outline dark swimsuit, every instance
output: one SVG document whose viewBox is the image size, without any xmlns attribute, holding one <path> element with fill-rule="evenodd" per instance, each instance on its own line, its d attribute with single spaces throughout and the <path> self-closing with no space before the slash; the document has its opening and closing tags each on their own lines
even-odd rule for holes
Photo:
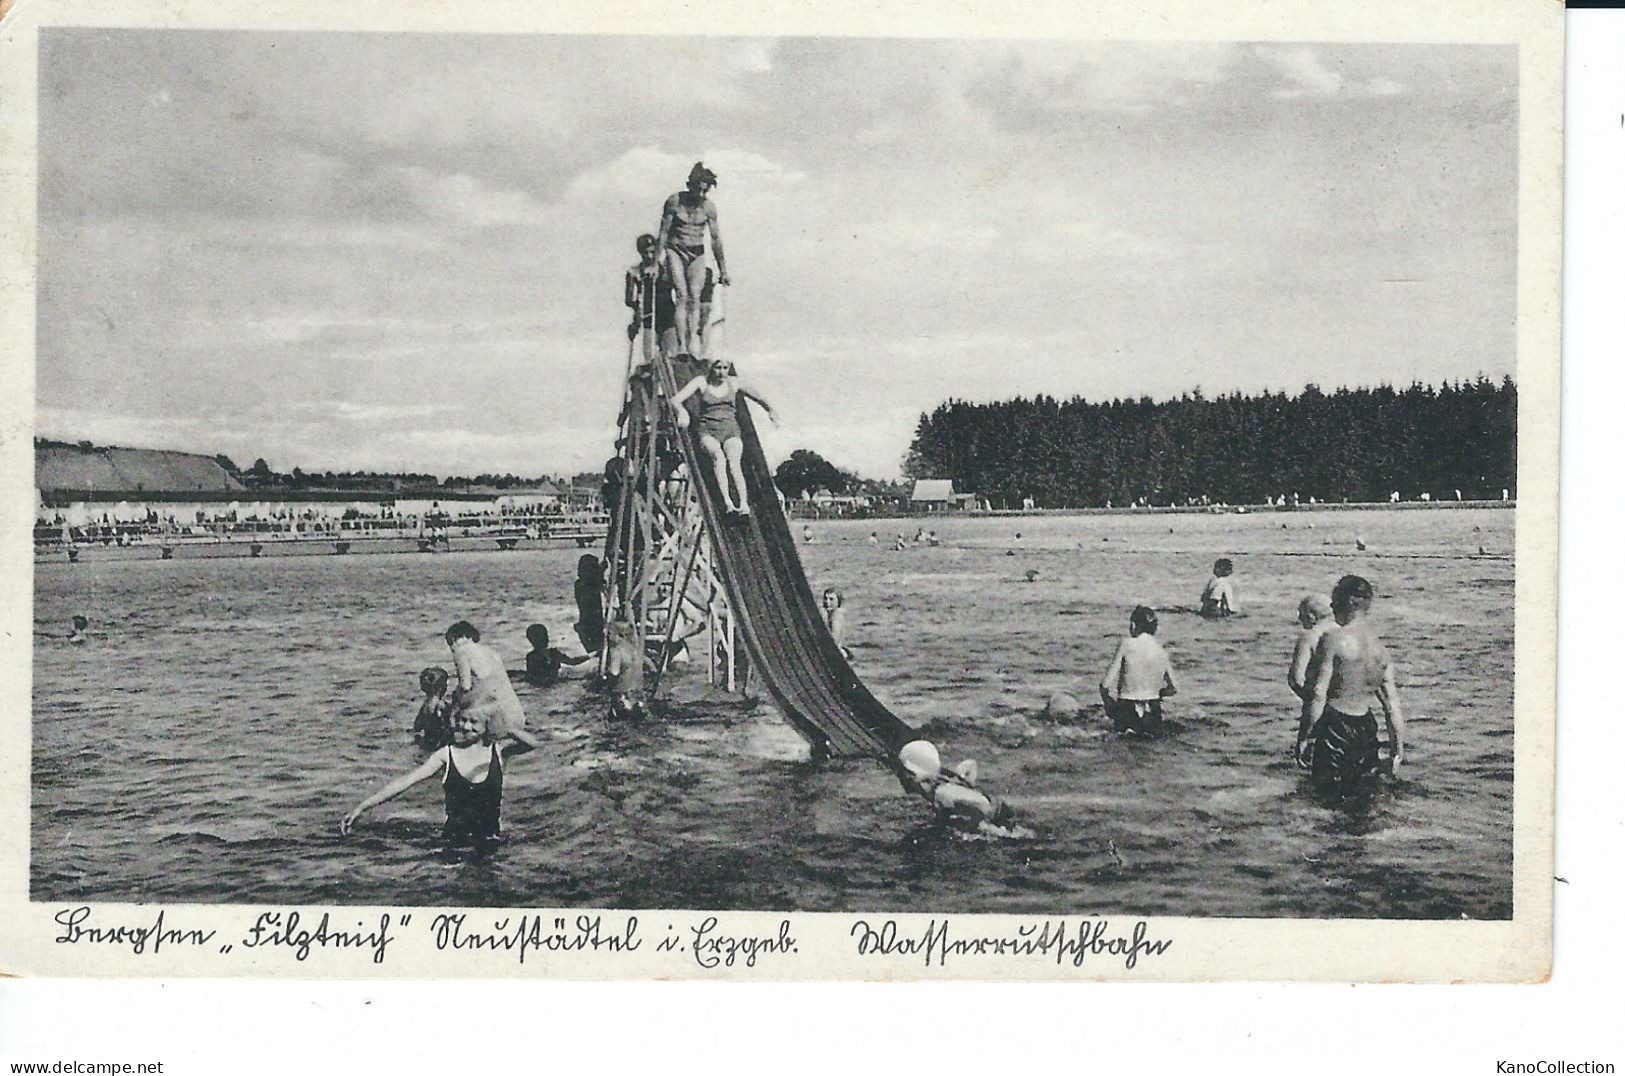
<svg viewBox="0 0 1625 1076">
<path fill-rule="evenodd" d="M 501 757 L 496 745 L 492 743 L 490 765 L 485 780 L 475 783 L 470 781 L 456 768 L 455 757 L 448 746 L 447 766 L 443 780 L 447 818 L 442 836 L 449 845 L 466 846 L 487 843 L 501 836 L 500 811 L 503 779 Z"/>
<path fill-rule="evenodd" d="M 1348 715 L 1327 706 L 1313 732 L 1313 751 L 1311 759 L 1311 780 L 1318 787 L 1328 789 L 1357 783 L 1377 772 L 1380 764 L 1377 723 L 1374 714 L 1369 710 L 1360 716 Z"/>
<path fill-rule="evenodd" d="M 720 444 L 725 444 L 728 439 L 740 437 L 741 433 L 737 418 L 736 403 L 737 388 L 730 388 L 724 397 L 714 397 L 706 391 L 706 385 L 697 392 L 701 408 L 700 427 L 701 435 L 714 437 Z"/>
<path fill-rule="evenodd" d="M 1114 699 L 1107 707 L 1107 713 L 1113 722 L 1114 730 L 1120 733 L 1134 733 L 1148 738 L 1160 735 L 1162 728 L 1162 707 L 1160 699 L 1146 700 L 1134 700 Z"/>
</svg>

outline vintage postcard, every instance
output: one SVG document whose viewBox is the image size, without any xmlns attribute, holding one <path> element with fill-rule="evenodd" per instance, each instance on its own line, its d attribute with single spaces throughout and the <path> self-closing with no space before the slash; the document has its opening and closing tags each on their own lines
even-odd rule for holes
<svg viewBox="0 0 1625 1076">
<path fill-rule="evenodd" d="M 1544 0 L 1200 5 L 870 5 L 843 7 L 328 3 L 299 7 L 22 1 L 0 23 L 4 451 L 0 972 L 28 976 L 424 977 L 1539 981 L 1551 965 L 1563 9 Z"/>
</svg>

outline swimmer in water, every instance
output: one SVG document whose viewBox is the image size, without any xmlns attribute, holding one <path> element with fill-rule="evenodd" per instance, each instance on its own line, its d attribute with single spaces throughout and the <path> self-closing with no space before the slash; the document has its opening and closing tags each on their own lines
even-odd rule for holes
<svg viewBox="0 0 1625 1076">
<path fill-rule="evenodd" d="M 89 637 L 88 633 L 89 621 L 87 617 L 81 614 L 74 614 L 70 622 L 70 630 L 65 637 L 66 641 L 76 643 L 85 642 Z"/>
<path fill-rule="evenodd" d="M 1315 673 L 1300 721 L 1295 752 L 1299 765 L 1309 769 L 1313 786 L 1322 791 L 1344 791 L 1376 774 L 1380 764 L 1374 705 L 1382 706 L 1389 739 L 1390 770 L 1397 778 L 1405 755 L 1405 725 L 1393 664 L 1367 617 L 1374 598 L 1370 582 L 1351 574 L 1340 579 L 1332 592 L 1331 605 L 1338 630 L 1328 630 L 1319 640 L 1313 658 Z"/>
<path fill-rule="evenodd" d="M 415 769 L 391 781 L 351 809 L 340 823 L 341 834 L 348 834 L 362 814 L 438 774 L 442 776 L 447 814 L 441 837 L 449 847 L 472 847 L 485 852 L 501 837 L 500 811 L 502 791 L 503 763 L 496 737 L 491 736 L 480 716 L 469 709 L 454 713 L 448 743 L 438 748 Z M 509 734 L 534 748 L 540 745 L 521 730 Z"/>
<path fill-rule="evenodd" d="M 578 666 L 590 660 L 590 655 L 571 656 L 550 645 L 549 631 L 543 624 L 531 624 L 526 630 L 526 636 L 532 648 L 526 655 L 524 679 L 528 683 L 539 686 L 547 686 L 558 682 L 562 665 Z"/>
<path fill-rule="evenodd" d="M 414 722 L 412 734 L 414 743 L 420 750 L 435 751 L 450 742 L 451 720 L 453 709 L 452 701 L 448 696 L 449 675 L 443 667 L 425 667 L 419 674 L 419 684 L 424 697 Z"/>
<path fill-rule="evenodd" d="M 1152 737 L 1160 735 L 1162 724 L 1162 699 L 1176 694 L 1178 689 L 1167 652 L 1156 638 L 1158 619 L 1154 611 L 1143 605 L 1132 610 L 1128 637 L 1120 641 L 1100 685 L 1100 693 L 1105 710 L 1117 732 Z"/>
<path fill-rule="evenodd" d="M 643 689 L 643 657 L 632 644 L 631 626 L 623 621 L 614 621 L 607 626 L 606 635 L 607 654 L 604 672 L 610 695 L 610 710 L 612 718 L 636 720 L 647 715 Z"/>
<path fill-rule="evenodd" d="M 1212 577 L 1203 588 L 1200 601 L 1200 615 L 1211 618 L 1228 617 L 1240 611 L 1231 577 L 1234 563 L 1228 558 L 1219 558 L 1214 564 Z"/>
<path fill-rule="evenodd" d="M 526 718 L 523 708 L 512 686 L 503 661 L 494 651 L 481 643 L 479 631 L 467 621 L 458 621 L 445 631 L 445 640 L 452 653 L 457 679 L 457 690 L 452 699 L 456 713 L 470 713 L 481 722 L 487 736 L 496 742 L 510 736 L 534 746 L 534 742 L 514 734 L 523 732 Z"/>
<path fill-rule="evenodd" d="M 930 742 L 922 739 L 912 741 L 900 749 L 895 760 L 894 769 L 905 791 L 923 798 L 932 806 L 939 823 L 958 829 L 978 830 L 999 835 L 1012 835 L 1007 827 L 1013 812 L 977 788 L 978 773 L 975 761 L 967 760 L 952 770 L 943 770 L 938 749 Z"/>
<path fill-rule="evenodd" d="M 847 621 L 843 596 L 834 588 L 826 588 L 822 595 L 822 602 L 826 627 L 844 658 L 850 661 L 852 654 L 845 644 Z"/>
<path fill-rule="evenodd" d="M 1322 595 L 1305 595 L 1299 603 L 1297 618 L 1302 629 L 1294 648 L 1288 672 L 1289 687 L 1300 700 L 1306 700 L 1311 693 L 1317 670 L 1313 659 L 1321 638 L 1328 632 L 1337 628 L 1329 599 Z"/>
</svg>

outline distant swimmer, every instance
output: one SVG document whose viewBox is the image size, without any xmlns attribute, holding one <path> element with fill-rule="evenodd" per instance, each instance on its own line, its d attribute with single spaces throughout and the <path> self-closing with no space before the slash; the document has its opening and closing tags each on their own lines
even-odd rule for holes
<svg viewBox="0 0 1625 1076">
<path fill-rule="evenodd" d="M 1078 718 L 1081 708 L 1077 698 L 1065 692 L 1059 692 L 1050 696 L 1047 701 L 1044 713 L 1049 719 L 1058 723 L 1069 724 L 1073 722 Z"/>
<path fill-rule="evenodd" d="M 1202 590 L 1200 601 L 1200 615 L 1211 618 L 1228 617 L 1240 610 L 1232 580 L 1233 564 L 1229 558 L 1219 558 L 1213 565 L 1213 575 Z"/>
<path fill-rule="evenodd" d="M 730 286 L 717 209 L 708 194 L 717 186 L 716 174 L 697 161 L 689 174 L 685 190 L 671 195 L 664 203 L 656 256 L 667 266 L 676 290 L 677 305 L 684 311 L 678 328 L 682 349 L 692 354 L 699 354 L 706 328 L 700 307 L 706 302 L 711 282 L 705 255 L 708 234 L 716 267 L 716 285 Z"/>
<path fill-rule="evenodd" d="M 594 654 L 601 650 L 604 642 L 604 621 L 603 602 L 604 568 L 598 557 L 591 554 L 583 554 L 578 561 L 578 573 L 574 585 L 574 595 L 578 609 L 578 620 L 573 627 L 583 648 L 589 654 Z"/>
<path fill-rule="evenodd" d="M 834 588 L 826 588 L 822 595 L 822 602 L 826 627 L 844 658 L 851 660 L 852 654 L 845 644 L 847 621 L 843 595 Z"/>
<path fill-rule="evenodd" d="M 879 545 L 878 532 L 872 531 L 868 539 L 869 544 L 874 545 Z"/>
<path fill-rule="evenodd" d="M 1288 672 L 1288 684 L 1301 701 L 1309 698 L 1318 669 L 1313 660 L 1322 636 L 1338 627 L 1328 598 L 1320 594 L 1305 595 L 1299 603 L 1297 618 L 1302 630 L 1295 644 Z"/>
<path fill-rule="evenodd" d="M 951 771 L 943 769 L 938 748 L 924 739 L 912 741 L 901 748 L 895 761 L 895 771 L 904 789 L 923 798 L 932 806 L 938 822 L 954 828 L 978 830 L 999 835 L 1011 835 L 1012 831 L 1007 828 L 1012 812 L 977 787 L 978 773 L 975 761 L 967 760 Z"/>
<path fill-rule="evenodd" d="M 813 533 L 810 525 L 804 524 L 802 533 L 804 542 L 809 544 L 813 542 Z"/>
<path fill-rule="evenodd" d="M 643 689 L 643 655 L 639 653 L 633 644 L 630 625 L 623 621 L 615 621 L 608 625 L 606 631 L 607 654 L 604 672 L 610 696 L 610 715 L 619 719 L 639 719 L 647 715 Z"/>
<path fill-rule="evenodd" d="M 1394 670 L 1387 651 L 1367 619 L 1374 595 L 1370 582 L 1352 574 L 1341 578 L 1332 592 L 1331 605 L 1339 630 L 1325 632 L 1314 653 L 1315 675 L 1303 707 L 1295 753 L 1300 766 L 1310 769 L 1312 782 L 1319 790 L 1342 792 L 1374 775 L 1379 767 L 1379 745 L 1373 706 L 1381 704 L 1388 730 L 1391 771 L 1397 777 L 1405 754 L 1405 726 Z"/>
<path fill-rule="evenodd" d="M 1121 639 L 1100 685 L 1100 694 L 1107 714 L 1117 732 L 1153 737 L 1160 734 L 1162 726 L 1162 699 L 1174 695 L 1178 690 L 1169 657 L 1156 636 L 1158 619 L 1154 611 L 1143 605 L 1132 610 L 1128 638 Z"/>
<path fill-rule="evenodd" d="M 708 363 L 706 375 L 691 380 L 672 400 L 679 427 L 688 428 L 691 416 L 683 403 L 691 396 L 698 395 L 701 418 L 699 430 L 701 443 L 713 460 L 718 488 L 728 511 L 741 515 L 749 515 L 748 495 L 742 465 L 743 443 L 736 410 L 736 397 L 743 396 L 760 404 L 776 426 L 780 420 L 771 404 L 754 388 L 735 379 L 733 365 L 719 358 Z M 730 475 L 738 491 L 737 502 L 731 492 Z"/>
<path fill-rule="evenodd" d="M 562 665 L 578 666 L 590 660 L 590 655 L 571 656 L 550 645 L 550 635 L 546 626 L 539 623 L 528 626 L 526 636 L 532 648 L 526 655 L 524 678 L 527 683 L 540 686 L 552 685 L 559 680 Z"/>
<path fill-rule="evenodd" d="M 434 751 L 451 742 L 451 726 L 454 707 L 448 693 L 449 675 L 443 667 L 425 667 L 419 674 L 419 686 L 424 696 L 413 725 L 412 736 L 417 747 L 425 751 Z"/>
<path fill-rule="evenodd" d="M 340 832 L 347 835 L 362 814 L 436 775 L 442 775 L 446 814 L 442 837 L 448 847 L 488 851 L 500 839 L 503 762 L 498 742 L 502 737 L 492 735 L 477 712 L 462 709 L 453 716 L 448 743 L 434 750 L 417 768 L 395 779 L 350 809 L 340 824 Z M 534 749 L 540 744 L 521 730 L 507 733 Z"/>
<path fill-rule="evenodd" d="M 498 740 L 511 736 L 521 741 L 526 719 L 522 704 L 515 693 L 502 660 L 494 651 L 481 643 L 479 630 L 467 621 L 458 621 L 446 630 L 445 639 L 453 657 L 457 682 L 454 704 L 456 712 L 473 714 L 491 739 Z"/>
<path fill-rule="evenodd" d="M 69 642 L 76 643 L 84 643 L 89 637 L 89 621 L 87 617 L 81 614 L 73 614 L 70 623 L 70 629 L 64 638 Z"/>
</svg>

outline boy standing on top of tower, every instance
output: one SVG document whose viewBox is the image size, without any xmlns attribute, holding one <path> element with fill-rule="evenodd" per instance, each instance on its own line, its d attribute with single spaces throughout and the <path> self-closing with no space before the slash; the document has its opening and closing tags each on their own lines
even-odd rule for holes
<svg viewBox="0 0 1625 1076">
<path fill-rule="evenodd" d="M 717 269 L 717 284 L 728 287 L 729 283 L 717 209 L 707 195 L 717 184 L 717 176 L 698 161 L 689 174 L 686 189 L 669 197 L 663 207 L 656 260 L 668 268 L 683 316 L 679 320 L 678 336 L 681 349 L 696 355 L 706 327 L 700 310 L 709 290 L 709 272 L 705 262 L 705 246 L 707 231 L 710 236 Z"/>
<path fill-rule="evenodd" d="M 644 362 L 652 359 L 653 345 L 657 340 L 663 358 L 675 354 L 677 341 L 676 305 L 671 275 L 657 257 L 658 241 L 654 235 L 644 233 L 635 241 L 640 260 L 625 273 L 625 305 L 634 312 L 628 327 L 629 340 L 635 340 L 640 330 L 644 331 Z"/>
</svg>

